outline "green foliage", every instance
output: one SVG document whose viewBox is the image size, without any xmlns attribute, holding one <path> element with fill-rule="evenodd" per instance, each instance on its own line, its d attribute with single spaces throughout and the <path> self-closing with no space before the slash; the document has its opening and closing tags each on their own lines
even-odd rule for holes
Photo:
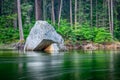
<svg viewBox="0 0 120 80">
<path fill-rule="evenodd" d="M 13 26 L 13 20 L 15 20 L 17 16 L 17 14 L 11 14 L 13 15 L 4 16 L 6 15 L 0 16 L 0 27 L 9 27 Z"/>
<path fill-rule="evenodd" d="M 15 29 L 12 27 L 6 28 L 8 27 L 4 28 L 0 28 L 0 35 L 1 33 L 0 38 L 0 43 L 7 43 L 14 42 L 18 40 L 19 40 L 19 29 L 17 29 L 19 28 Z M 23 32 L 24 30 L 24 38 L 26 39 L 34 23 L 34 22 L 24 27 Z"/>
<path fill-rule="evenodd" d="M 0 31 L 1 35 L 0 36 L 0 43 L 6 43 L 13 42 L 18 39 L 19 39 L 19 34 L 18 30 L 10 27 L 11 28 L 1 28 Z"/>
<path fill-rule="evenodd" d="M 113 40 L 113 39 L 110 33 L 104 28 L 94 28 L 94 30 L 96 34 L 94 41 L 98 43 L 108 42 L 112 42 Z"/>
<path fill-rule="evenodd" d="M 60 26 L 58 27 L 57 25 L 56 29 L 59 34 L 60 34 L 66 39 L 70 38 L 71 36 L 72 29 L 69 27 L 69 23 L 65 20 L 61 20 Z"/>
<path fill-rule="evenodd" d="M 0 19 L 0 25 L 1 23 L 0 28 L 0 44 L 5 43 L 15 42 L 15 41 L 19 40 L 19 30 L 17 26 L 16 30 L 13 26 L 13 20 L 18 16 L 15 14 L 13 15 L 5 16 L 1 16 Z M 26 25 L 27 26 L 23 26 L 23 27 L 24 34 L 25 40 L 28 35 L 31 29 L 34 24 L 34 21 L 32 22 L 31 23 Z"/>
<path fill-rule="evenodd" d="M 14 14 L 12 15 L 5 16 L 4 14 L 4 16 L 0 16 L 0 25 L 1 23 L 0 28 L 0 35 L 1 33 L 0 38 L 0 43 L 5 43 L 16 40 L 19 36 L 18 34 L 18 30 L 14 29 L 13 26 L 13 19 L 14 21 L 17 16 L 18 15 Z"/>
<path fill-rule="evenodd" d="M 112 42 L 113 40 L 112 36 L 111 35 L 107 30 L 106 28 L 102 27 L 96 28 L 98 27 L 90 27 L 89 24 L 85 23 L 87 24 L 79 25 L 79 23 L 76 27 L 76 29 L 71 28 L 67 22 L 66 20 L 62 20 L 61 23 L 60 27 L 57 28 L 57 32 L 61 34 L 64 38 L 66 40 L 72 40 L 73 42 L 78 41 L 85 41 L 83 40 L 88 41 L 92 41 L 98 43 L 108 42 Z"/>
<path fill-rule="evenodd" d="M 73 30 L 73 33 L 77 39 L 78 40 L 87 40 L 92 41 L 94 37 L 92 28 L 89 26 L 85 24 L 86 25 L 79 26 L 78 24 L 77 29 Z"/>
<path fill-rule="evenodd" d="M 106 32 L 98 32 L 95 38 L 95 42 L 99 43 L 108 42 L 112 42 L 113 40 L 111 34 Z"/>
</svg>

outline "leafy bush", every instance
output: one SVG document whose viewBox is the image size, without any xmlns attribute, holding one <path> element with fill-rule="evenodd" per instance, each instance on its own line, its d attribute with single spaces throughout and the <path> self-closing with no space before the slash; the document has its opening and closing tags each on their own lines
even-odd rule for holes
<svg viewBox="0 0 120 80">
<path fill-rule="evenodd" d="M 17 15 L 11 15 L 7 16 L 1 16 L 0 19 L 0 25 L 1 23 L 0 28 L 0 35 L 1 33 L 0 38 L 0 44 L 5 43 L 9 43 L 14 42 L 18 40 L 19 40 L 19 30 L 17 26 L 16 30 L 13 26 L 13 21 L 16 16 Z M 28 35 L 31 29 L 34 24 L 34 21 L 32 22 L 31 23 L 26 25 L 27 26 L 23 26 L 23 27 L 24 34 L 25 40 Z"/>
<path fill-rule="evenodd" d="M 94 41 L 95 42 L 99 43 L 108 42 L 112 42 L 113 40 L 113 39 L 110 33 L 104 28 L 94 28 L 96 35 Z"/>
<path fill-rule="evenodd" d="M 12 42 L 18 39 L 19 39 L 19 34 L 18 30 L 14 30 L 16 29 L 9 27 L 11 28 L 4 28 L 0 29 L 0 34 L 1 32 L 0 39 L 0 43 L 7 43 Z"/>
<path fill-rule="evenodd" d="M 13 20 L 15 20 L 17 16 L 17 14 L 14 14 L 10 15 L 7 16 L 5 15 L 0 16 L 0 28 L 11 27 L 13 26 Z"/>
<path fill-rule="evenodd" d="M 77 39 L 78 40 L 87 40 L 92 41 L 93 39 L 94 38 L 92 29 L 89 27 L 79 27 L 78 29 L 74 30 L 73 29 L 73 33 Z"/>
<path fill-rule="evenodd" d="M 80 41 L 85 41 L 83 40 L 87 41 L 91 41 L 99 43 L 108 42 L 112 42 L 113 40 L 112 36 L 111 35 L 107 30 L 107 29 L 103 27 L 97 28 L 99 27 L 90 27 L 89 24 L 78 25 L 77 24 L 76 29 L 71 28 L 69 22 L 68 24 L 66 20 L 62 20 L 61 23 L 60 27 L 57 28 L 57 32 L 61 34 L 65 40 Z"/>
<path fill-rule="evenodd" d="M 72 35 L 71 36 L 72 30 L 69 25 L 69 23 L 65 20 L 61 20 L 60 26 L 59 27 L 57 26 L 55 27 L 57 32 L 62 35 L 64 39 L 69 39 Z"/>
</svg>

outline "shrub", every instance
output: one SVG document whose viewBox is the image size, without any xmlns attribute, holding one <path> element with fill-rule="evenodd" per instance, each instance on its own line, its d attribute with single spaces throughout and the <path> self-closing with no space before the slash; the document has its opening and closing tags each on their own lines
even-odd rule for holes
<svg viewBox="0 0 120 80">
<path fill-rule="evenodd" d="M 99 29 L 95 28 L 95 31 L 96 35 L 94 41 L 95 42 L 99 43 L 108 42 L 112 42 L 113 40 L 111 33 L 110 33 L 104 28 L 97 28 Z"/>
<path fill-rule="evenodd" d="M 72 35 L 72 31 L 71 27 L 70 27 L 68 22 L 65 20 L 61 20 L 59 28 L 58 26 L 55 27 L 57 32 L 62 35 L 64 39 L 69 39 Z"/>
<path fill-rule="evenodd" d="M 69 22 L 68 24 L 66 20 L 62 20 L 61 23 L 60 27 L 58 28 L 59 27 L 56 28 L 58 33 L 59 33 L 63 36 L 65 40 L 69 40 L 67 39 L 74 41 L 85 41 L 83 40 L 88 41 L 92 41 L 98 43 L 108 42 L 112 42 L 113 40 L 112 36 L 111 35 L 107 29 L 103 27 L 97 28 L 99 27 L 90 27 L 89 24 L 85 23 L 87 24 L 79 25 L 79 23 L 76 27 L 76 29 L 71 28 Z"/>
</svg>

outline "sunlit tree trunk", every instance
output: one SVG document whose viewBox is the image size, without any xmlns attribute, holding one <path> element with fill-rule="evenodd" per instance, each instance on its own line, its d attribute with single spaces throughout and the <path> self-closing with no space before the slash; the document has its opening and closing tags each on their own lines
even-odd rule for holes
<svg viewBox="0 0 120 80">
<path fill-rule="evenodd" d="M 20 0 L 17 0 L 17 6 L 18 12 L 18 16 L 19 28 L 20 40 L 21 41 L 25 40 L 24 39 L 23 30 L 22 25 L 21 12 Z"/>
<path fill-rule="evenodd" d="M 73 24 L 73 22 L 72 19 L 73 21 L 72 16 L 72 0 L 70 0 L 70 24 L 72 28 Z"/>
<path fill-rule="evenodd" d="M 109 18 L 109 22 L 110 32 L 112 35 L 113 37 L 113 0 L 108 0 L 108 10 Z"/>
<path fill-rule="evenodd" d="M 51 0 L 52 6 L 52 21 L 54 25 L 55 23 L 55 17 L 54 6 L 54 0 Z"/>
<path fill-rule="evenodd" d="M 93 9 L 92 4 L 92 0 L 90 0 L 90 19 L 91 19 L 90 23 L 91 27 L 93 26 L 92 22 L 93 16 L 93 11 L 92 13 Z"/>
<path fill-rule="evenodd" d="M 111 33 L 113 37 L 113 26 L 114 28 L 113 19 L 113 0 L 111 0 Z"/>
<path fill-rule="evenodd" d="M 75 0 L 75 20 L 74 18 L 75 23 L 75 27 L 76 29 L 77 19 L 77 0 Z"/>
<path fill-rule="evenodd" d="M 111 31 L 111 20 L 110 9 L 110 0 L 108 0 L 108 13 L 109 19 L 109 23 L 110 33 Z"/>
<path fill-rule="evenodd" d="M 61 0 L 59 13 L 58 20 L 58 28 L 60 25 L 60 21 L 62 8 L 63 2 L 63 0 Z"/>
</svg>

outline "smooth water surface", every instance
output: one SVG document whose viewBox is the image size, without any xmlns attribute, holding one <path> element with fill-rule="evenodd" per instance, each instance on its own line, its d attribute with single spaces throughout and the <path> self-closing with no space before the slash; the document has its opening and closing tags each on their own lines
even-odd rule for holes
<svg viewBox="0 0 120 80">
<path fill-rule="evenodd" d="M 57 53 L 52 54 L 40 52 L 25 52 L 25 53 L 17 51 L 5 50 L 0 50 L 0 80 L 120 80 L 120 51 L 72 51 Z"/>
</svg>

